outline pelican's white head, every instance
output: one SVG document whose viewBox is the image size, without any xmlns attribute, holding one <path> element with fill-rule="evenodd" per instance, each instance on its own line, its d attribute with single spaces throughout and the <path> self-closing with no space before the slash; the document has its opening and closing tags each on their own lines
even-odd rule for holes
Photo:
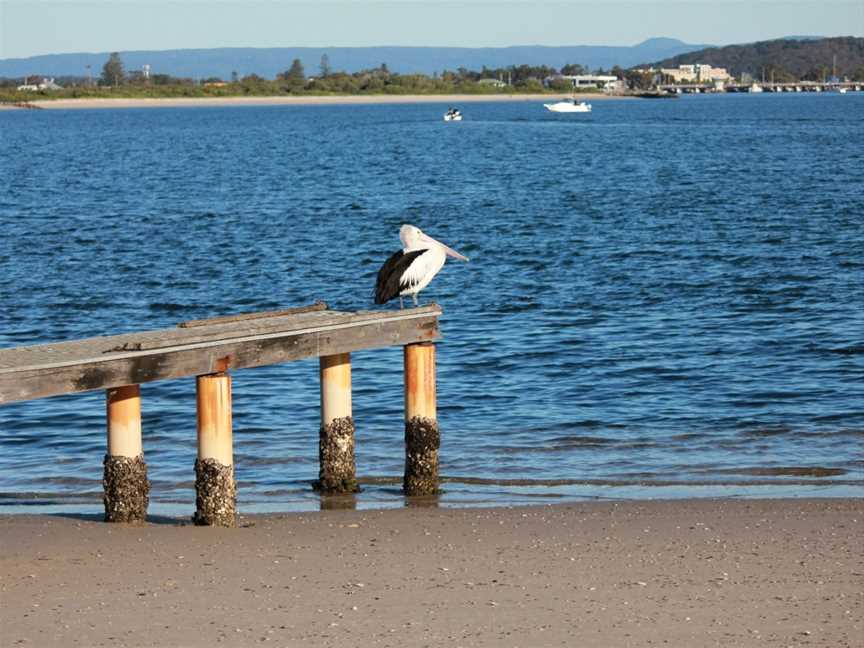
<svg viewBox="0 0 864 648">
<path fill-rule="evenodd" d="M 466 262 L 470 260 L 444 244 L 425 234 L 418 227 L 408 224 L 403 224 L 400 229 L 400 239 L 405 250 L 424 248 L 435 246 L 443 250 L 445 254 Z"/>
<path fill-rule="evenodd" d="M 419 246 L 420 238 L 423 234 L 419 228 L 409 224 L 403 224 L 400 229 L 399 233 L 400 239 L 405 249 L 411 249 Z"/>
</svg>

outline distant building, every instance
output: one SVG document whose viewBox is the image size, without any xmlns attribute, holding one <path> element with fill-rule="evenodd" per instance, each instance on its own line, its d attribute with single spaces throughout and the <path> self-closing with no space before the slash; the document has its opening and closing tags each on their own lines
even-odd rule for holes
<svg viewBox="0 0 864 648">
<path fill-rule="evenodd" d="M 17 87 L 17 91 L 31 91 L 54 90 L 59 90 L 63 88 L 54 82 L 54 78 L 48 78 L 42 77 L 37 83 L 28 83 L 29 77 L 25 78 L 25 83 Z"/>
<path fill-rule="evenodd" d="M 478 84 L 486 86 L 490 86 L 498 88 L 506 87 L 507 85 L 505 82 L 499 79 L 491 78 L 486 78 L 478 80 Z"/>
<path fill-rule="evenodd" d="M 593 88 L 604 89 L 614 88 L 618 81 L 617 77 L 613 75 L 554 75 L 544 79 L 544 84 L 548 86 L 552 81 L 569 81 L 574 88 L 579 89 Z"/>
<path fill-rule="evenodd" d="M 721 81 L 728 81 L 731 77 L 725 68 L 715 68 L 710 65 L 704 64 L 689 64 L 687 65 L 681 65 L 677 68 L 664 68 L 660 69 L 660 73 L 666 77 L 671 78 L 674 83 L 701 83 Z"/>
</svg>

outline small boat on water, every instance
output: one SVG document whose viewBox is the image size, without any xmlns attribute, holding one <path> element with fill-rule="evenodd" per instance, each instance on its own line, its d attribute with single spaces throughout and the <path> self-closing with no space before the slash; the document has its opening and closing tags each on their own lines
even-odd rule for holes
<svg viewBox="0 0 864 648">
<path fill-rule="evenodd" d="M 682 92 L 680 88 L 674 90 L 656 91 L 649 91 L 635 92 L 628 95 L 640 98 L 651 99 L 677 99 Z"/>
<path fill-rule="evenodd" d="M 543 104 L 545 108 L 551 112 L 564 113 L 591 113 L 591 105 L 583 101 L 580 101 L 575 99 L 562 100 L 553 104 Z"/>
<path fill-rule="evenodd" d="M 444 121 L 462 121 L 462 115 L 460 111 L 456 108 L 450 107 L 444 115 Z"/>
</svg>

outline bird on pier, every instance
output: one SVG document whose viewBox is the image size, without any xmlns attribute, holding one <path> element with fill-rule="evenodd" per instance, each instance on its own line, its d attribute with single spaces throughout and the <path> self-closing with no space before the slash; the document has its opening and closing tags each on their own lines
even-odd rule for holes
<svg viewBox="0 0 864 648">
<path fill-rule="evenodd" d="M 375 293 L 375 304 L 382 304 L 398 296 L 400 300 L 400 307 L 403 306 L 402 297 L 410 295 L 417 306 L 417 294 L 427 286 L 444 265 L 447 255 L 466 262 L 470 260 L 444 244 L 425 234 L 419 228 L 405 223 L 400 229 L 400 239 L 404 248 L 390 256 L 378 272 Z"/>
</svg>

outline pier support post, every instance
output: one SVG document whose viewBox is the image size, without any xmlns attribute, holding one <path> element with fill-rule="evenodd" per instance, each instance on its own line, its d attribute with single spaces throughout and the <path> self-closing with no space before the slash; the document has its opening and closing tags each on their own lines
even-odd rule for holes
<svg viewBox="0 0 864 648">
<path fill-rule="evenodd" d="M 129 385 L 106 390 L 107 452 L 104 458 L 103 480 L 105 517 L 105 522 L 145 522 L 149 500 L 149 482 L 147 478 L 147 467 L 143 457 L 142 438 L 140 385 Z"/>
<path fill-rule="evenodd" d="M 351 374 L 350 353 L 344 353 L 320 357 L 320 377 L 321 423 L 319 434 L 319 477 L 317 485 L 321 492 L 335 494 L 353 493 L 359 490 L 356 478 L 354 423 L 352 416 Z"/>
<path fill-rule="evenodd" d="M 431 495 L 438 493 L 438 478 L 440 437 L 437 419 L 436 402 L 435 363 L 435 345 L 429 342 L 405 345 L 404 350 L 405 393 L 405 448 L 406 456 L 403 486 L 406 495 Z"/>
<path fill-rule="evenodd" d="M 233 461 L 232 436 L 232 411 L 231 378 L 226 372 L 197 376 L 197 429 L 198 453 L 195 465 L 196 479 L 196 512 L 192 519 L 196 525 L 232 527 L 236 525 L 236 486 Z"/>
</svg>

